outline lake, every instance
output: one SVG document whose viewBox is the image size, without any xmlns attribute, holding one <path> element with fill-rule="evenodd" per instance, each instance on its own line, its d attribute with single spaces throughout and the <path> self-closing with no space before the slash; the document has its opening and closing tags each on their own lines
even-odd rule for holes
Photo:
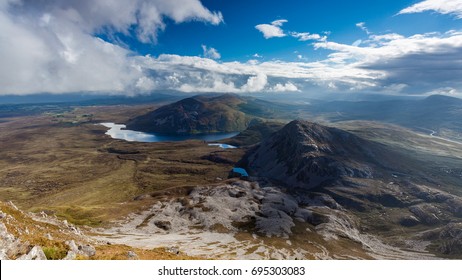
<svg viewBox="0 0 462 280">
<path fill-rule="evenodd" d="M 122 124 L 108 123 L 99 123 L 109 129 L 105 134 L 115 139 L 137 142 L 165 142 L 174 141 L 197 140 L 201 140 L 209 142 L 228 138 L 236 136 L 240 132 L 222 133 L 201 134 L 183 135 L 162 135 L 137 131 L 129 130 L 125 129 L 126 125 Z M 230 144 L 227 148 L 231 148 Z"/>
</svg>

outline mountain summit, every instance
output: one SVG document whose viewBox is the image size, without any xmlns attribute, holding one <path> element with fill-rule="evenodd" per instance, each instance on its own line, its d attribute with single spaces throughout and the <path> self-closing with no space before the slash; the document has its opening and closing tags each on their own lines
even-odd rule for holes
<svg viewBox="0 0 462 280">
<path fill-rule="evenodd" d="M 128 122 L 127 128 L 140 131 L 168 134 L 187 134 L 242 131 L 246 129 L 251 119 L 243 112 L 238 109 L 239 105 L 247 101 L 237 95 L 227 94 L 216 96 L 207 96 L 201 95 L 188 98 L 179 101 L 159 108 L 144 115 L 134 118 Z"/>
<path fill-rule="evenodd" d="M 263 142 L 254 150 L 248 154 L 247 160 L 249 168 L 260 176 L 278 180 L 292 187 L 313 188 L 325 182 L 343 177 L 372 178 L 371 168 L 363 162 L 368 162 L 366 158 L 373 157 L 372 152 L 367 148 L 371 146 L 364 140 L 348 132 L 339 129 L 327 127 L 314 123 L 298 120 L 291 122 Z"/>
</svg>

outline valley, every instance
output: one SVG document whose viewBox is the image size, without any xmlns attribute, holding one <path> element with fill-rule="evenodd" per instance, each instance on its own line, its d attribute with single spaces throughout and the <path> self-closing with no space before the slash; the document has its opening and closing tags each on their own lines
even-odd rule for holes
<svg viewBox="0 0 462 280">
<path fill-rule="evenodd" d="M 445 125 L 446 135 L 440 129 L 436 138 L 429 133 L 379 121 L 375 117 L 352 119 L 329 119 L 326 108 L 322 113 L 303 107 L 229 95 L 188 99 L 187 104 L 163 102 L 138 105 L 74 106 L 31 114 L 27 113 L 5 116 L 0 123 L 0 201 L 11 201 L 24 212 L 43 213 L 76 226 L 94 247 L 102 246 L 107 258 L 127 258 L 126 252 L 135 251 L 146 258 L 164 258 L 138 250 L 177 250 L 183 257 L 221 259 L 411 259 L 456 258 L 462 257 L 462 144 L 442 136 L 458 134 L 450 125 Z M 189 140 L 173 142 L 142 142 L 114 139 L 105 134 L 108 129 L 99 123 L 107 122 L 127 124 L 128 128 L 139 128 L 133 120 L 142 121 L 144 127 L 154 123 L 162 124 L 159 132 L 199 133 L 241 131 L 237 136 L 216 142 L 237 146 L 233 149 L 225 149 L 202 140 Z M 249 172 L 250 178 L 229 178 L 232 167 L 241 167 Z M 29 238 L 33 244 L 51 247 L 43 238 Z M 174 130 L 166 131 L 165 118 L 171 117 Z M 62 238 L 63 250 L 70 250 Z"/>
</svg>

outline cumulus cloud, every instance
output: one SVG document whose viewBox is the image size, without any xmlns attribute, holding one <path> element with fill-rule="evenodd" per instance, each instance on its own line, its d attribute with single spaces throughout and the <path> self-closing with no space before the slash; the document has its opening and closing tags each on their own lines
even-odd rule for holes
<svg viewBox="0 0 462 280">
<path fill-rule="evenodd" d="M 333 51 L 325 62 L 338 67 L 349 67 L 371 71 L 367 76 L 357 76 L 355 80 L 369 82 L 375 89 L 382 88 L 406 90 L 410 93 L 421 93 L 430 88 L 451 85 L 461 89 L 462 83 L 459 78 L 462 74 L 460 66 L 462 62 L 462 32 L 456 31 L 450 31 L 442 34 L 438 33 L 419 34 L 407 37 L 396 34 L 374 35 L 370 36 L 368 40 L 363 42 L 363 47 L 341 44 L 333 42 L 316 43 L 314 47 L 327 49 Z"/>
<path fill-rule="evenodd" d="M 206 45 L 202 46 L 203 56 L 185 56 L 165 54 L 154 57 L 136 55 L 122 45 L 101 40 L 95 34 L 116 35 L 120 33 L 136 37 L 147 42 L 155 42 L 158 33 L 164 29 L 166 16 L 175 22 L 198 20 L 213 24 L 221 23 L 223 19 L 220 13 L 207 10 L 198 0 L 133 0 L 108 0 L 104 1 L 76 0 L 5 0 L 0 3 L 0 94 L 19 94 L 43 92 L 61 93 L 66 92 L 93 91 L 125 94 L 158 90 L 178 90 L 186 92 L 287 92 L 291 91 L 316 92 L 344 92 L 415 93 L 444 92 L 448 94 L 460 94 L 462 90 L 462 58 L 462 31 L 454 30 L 443 33 L 432 33 L 404 36 L 396 33 L 372 34 L 350 45 L 328 40 L 325 34 L 286 32 L 281 29 L 286 20 L 278 20 L 268 24 L 280 31 L 269 34 L 288 35 L 303 41 L 313 40 L 314 49 L 322 49 L 330 54 L 324 59 L 310 62 L 302 56 L 295 62 L 274 60 L 264 61 L 256 53 L 250 61 L 242 62 L 235 61 L 221 62 L 219 51 Z M 100 8 L 94 11 L 89 7 L 94 4 Z M 179 9 L 174 11 L 172 2 Z"/>
<path fill-rule="evenodd" d="M 282 25 L 288 21 L 284 19 L 280 19 L 282 20 L 276 20 L 272 22 L 270 23 L 272 24 L 259 24 L 254 27 L 262 33 L 263 33 L 264 38 L 267 39 L 275 37 L 285 37 L 286 35 L 282 29 Z"/>
<path fill-rule="evenodd" d="M 462 1 L 458 0 L 426 0 L 415 4 L 400 11 L 398 14 L 402 14 L 419 13 L 427 11 L 433 11 L 442 14 L 450 14 L 454 15 L 457 19 L 462 19 Z"/>
<path fill-rule="evenodd" d="M 272 86 L 271 91 L 276 92 L 295 92 L 300 90 L 293 84 L 294 83 L 288 82 L 285 84 L 277 83 L 273 88 Z"/>
<path fill-rule="evenodd" d="M 423 94 L 443 88 L 452 88 L 451 92 L 462 92 L 462 68 L 462 31 L 450 31 L 445 33 L 418 34 L 407 37 L 395 33 L 376 35 L 371 35 L 359 44 L 351 45 L 328 41 L 314 43 L 314 48 L 327 50 L 331 52 L 326 59 L 312 62 L 305 61 L 291 62 L 274 60 L 270 61 L 250 60 L 246 62 L 218 62 L 209 58 L 175 55 L 161 55 L 157 57 L 138 57 L 137 64 L 150 71 L 150 77 L 156 81 L 156 87 L 163 89 L 177 89 L 189 92 L 273 92 L 277 91 L 330 92 L 361 92 Z"/>
<path fill-rule="evenodd" d="M 247 82 L 241 89 L 241 91 L 246 92 L 255 92 L 262 91 L 265 87 L 267 84 L 267 78 L 266 74 L 262 73 L 258 73 L 254 76 L 252 76 L 248 78 Z"/>
<path fill-rule="evenodd" d="M 221 58 L 221 54 L 214 48 L 210 47 L 205 46 L 207 45 L 202 45 L 203 52 L 203 56 L 207 58 L 215 59 L 219 59 Z"/>
<path fill-rule="evenodd" d="M 188 21 L 201 21 L 216 25 L 223 21 L 222 13 L 209 11 L 197 0 L 109 0 L 103 1 L 81 0 L 4 0 L 0 2 L 0 62 L 0 94 L 20 94 L 42 92 L 50 92 L 54 93 L 86 91 L 120 92 L 128 90 L 146 89 L 154 87 L 144 77 L 143 70 L 134 63 L 132 53 L 122 45 L 104 41 L 94 34 L 104 34 L 108 37 L 115 37 L 117 33 L 134 36 L 141 42 L 152 43 L 156 41 L 158 32 L 165 28 L 164 18 L 169 18 L 177 23 Z"/>
</svg>

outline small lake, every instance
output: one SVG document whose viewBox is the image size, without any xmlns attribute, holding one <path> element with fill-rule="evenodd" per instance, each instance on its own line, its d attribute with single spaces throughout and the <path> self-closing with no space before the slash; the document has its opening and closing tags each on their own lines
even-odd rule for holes
<svg viewBox="0 0 462 280">
<path fill-rule="evenodd" d="M 223 149 L 234 149 L 238 147 L 232 145 L 219 143 L 211 143 L 207 145 L 210 146 L 215 146 L 219 147 Z"/>
<path fill-rule="evenodd" d="M 109 129 L 105 134 L 110 136 L 115 139 L 117 139 L 135 142 L 165 142 L 174 141 L 197 140 L 201 140 L 209 142 L 212 141 L 216 141 L 236 136 L 240 132 L 224 133 L 201 134 L 185 135 L 162 135 L 137 131 L 129 130 L 125 129 L 126 125 L 121 124 L 109 123 L 99 123 Z M 231 145 L 227 145 L 228 147 L 221 147 L 224 148 L 231 148 Z"/>
</svg>

